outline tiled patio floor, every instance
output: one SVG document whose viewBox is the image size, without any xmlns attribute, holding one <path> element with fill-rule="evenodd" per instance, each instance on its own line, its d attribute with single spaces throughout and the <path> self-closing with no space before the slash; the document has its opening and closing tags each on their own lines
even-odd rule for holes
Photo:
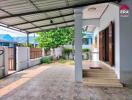
<svg viewBox="0 0 132 100">
<path fill-rule="evenodd" d="M 82 83 L 75 83 L 74 80 L 74 67 L 71 65 L 67 65 L 61 64 L 55 63 L 57 64 L 42 65 L 31 68 L 14 74 L 7 77 L 1 80 L 0 81 L 0 100 L 132 100 L 132 89 L 124 88 L 104 88 L 90 87 L 86 86 Z"/>
</svg>

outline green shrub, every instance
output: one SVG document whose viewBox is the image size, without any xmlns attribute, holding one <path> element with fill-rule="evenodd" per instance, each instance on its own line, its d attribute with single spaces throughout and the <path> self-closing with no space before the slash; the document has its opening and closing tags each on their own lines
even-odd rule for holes
<svg viewBox="0 0 132 100">
<path fill-rule="evenodd" d="M 89 59 L 89 55 L 90 49 L 85 48 L 87 49 L 82 49 L 82 52 L 86 54 L 87 57 L 86 58 L 87 61 Z"/>
<path fill-rule="evenodd" d="M 63 53 L 64 58 L 65 57 L 66 57 L 67 55 L 69 60 L 69 56 L 71 52 L 72 54 L 73 50 L 74 49 L 64 48 Z"/>
<path fill-rule="evenodd" d="M 46 56 L 41 59 L 41 63 L 48 63 L 46 64 L 52 63 L 53 58 L 51 57 L 53 56 Z"/>
<path fill-rule="evenodd" d="M 82 49 L 82 53 L 83 51 L 85 53 L 91 51 L 88 49 Z"/>
<path fill-rule="evenodd" d="M 63 64 L 64 63 L 66 63 L 66 60 L 64 59 L 60 59 L 59 62 Z"/>
<path fill-rule="evenodd" d="M 74 51 L 72 49 L 64 48 L 63 53 L 64 51 L 64 54 L 68 55 Z"/>
<path fill-rule="evenodd" d="M 33 44 L 29 43 L 30 44 L 23 43 L 25 44 L 18 44 L 18 46 L 23 47 L 28 47 L 33 48 L 34 47 Z"/>
</svg>

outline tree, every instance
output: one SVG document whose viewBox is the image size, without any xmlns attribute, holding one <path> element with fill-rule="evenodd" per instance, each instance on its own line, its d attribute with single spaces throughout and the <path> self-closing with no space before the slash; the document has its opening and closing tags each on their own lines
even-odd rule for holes
<svg viewBox="0 0 132 100">
<path fill-rule="evenodd" d="M 39 42 L 39 47 L 44 48 L 46 50 L 52 48 L 54 49 L 55 48 L 62 46 L 62 45 L 71 44 L 73 43 L 74 35 L 74 28 L 72 27 L 68 27 L 64 28 L 60 28 L 52 29 L 48 31 L 44 32 L 38 32 L 37 34 L 39 35 L 37 39 L 38 44 Z"/>
</svg>

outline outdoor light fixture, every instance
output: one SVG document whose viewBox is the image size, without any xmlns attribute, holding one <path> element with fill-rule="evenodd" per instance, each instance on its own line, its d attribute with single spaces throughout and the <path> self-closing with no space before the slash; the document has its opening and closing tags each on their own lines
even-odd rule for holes
<svg viewBox="0 0 132 100">
<path fill-rule="evenodd" d="M 53 24 L 53 20 L 50 20 L 50 23 Z"/>
</svg>

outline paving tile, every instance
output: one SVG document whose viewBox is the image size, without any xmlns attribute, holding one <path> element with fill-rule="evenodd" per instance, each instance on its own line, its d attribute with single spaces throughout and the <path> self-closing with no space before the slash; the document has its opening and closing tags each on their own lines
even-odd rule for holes
<svg viewBox="0 0 132 100">
<path fill-rule="evenodd" d="M 75 83 L 74 80 L 74 66 L 55 63 L 57 64 L 52 64 L 46 65 L 36 66 L 32 68 L 16 73 L 10 76 L 5 78 L 0 81 L 0 100 L 132 100 L 132 89 L 126 88 L 109 88 L 89 87 L 89 86 L 82 84 L 84 83 Z M 9 90 L 7 90 L 8 88 L 5 87 L 10 87 Z M 5 92 L 5 93 L 2 92 L 6 91 Z"/>
</svg>

